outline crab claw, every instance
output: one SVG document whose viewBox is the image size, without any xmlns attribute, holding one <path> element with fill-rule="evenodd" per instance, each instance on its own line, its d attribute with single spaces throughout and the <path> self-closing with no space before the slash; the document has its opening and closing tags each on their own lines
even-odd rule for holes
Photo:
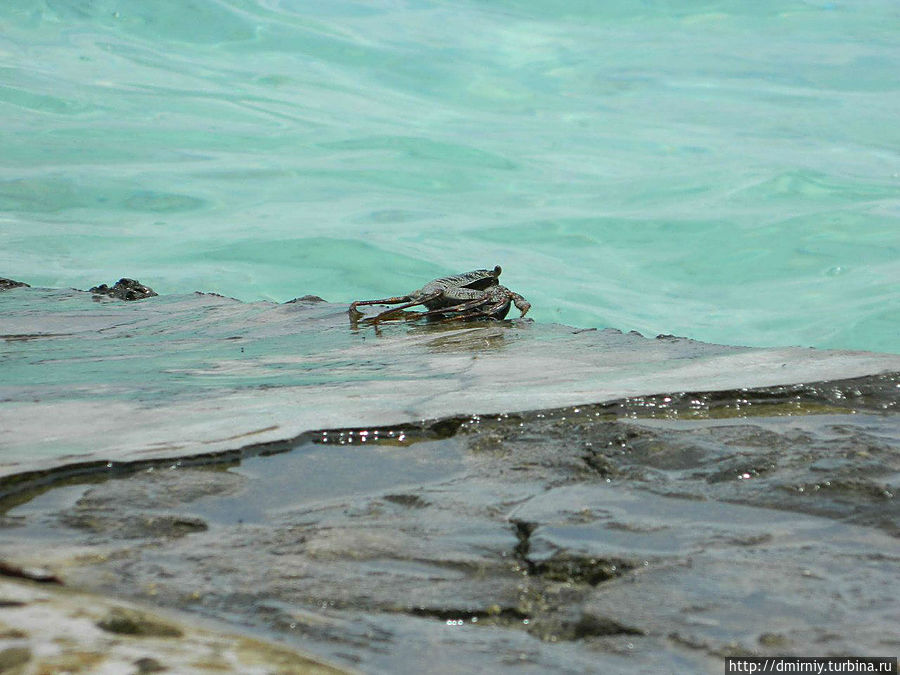
<svg viewBox="0 0 900 675">
<path fill-rule="evenodd" d="M 513 302 L 518 310 L 521 312 L 520 317 L 524 317 L 531 307 L 531 305 L 525 298 L 518 294 L 510 292 Z"/>
</svg>

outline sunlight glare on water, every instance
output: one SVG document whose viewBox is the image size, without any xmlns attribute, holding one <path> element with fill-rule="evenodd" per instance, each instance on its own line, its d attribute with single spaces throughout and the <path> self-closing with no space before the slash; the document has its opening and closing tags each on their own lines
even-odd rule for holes
<svg viewBox="0 0 900 675">
<path fill-rule="evenodd" d="M 897 112 L 900 108 L 900 10 L 893 0 L 855 2 L 799 1 L 586 2 L 439 0 L 311 3 L 294 0 L 223 0 L 195 3 L 128 0 L 7 0 L 0 5 L 0 274 L 36 285 L 87 287 L 130 275 L 164 293 L 210 290 L 247 300 L 285 300 L 312 292 L 336 303 L 405 293 L 440 275 L 501 264 L 504 283 L 529 298 L 534 320 L 682 335 L 725 344 L 814 346 L 900 352 L 900 166 Z"/>
</svg>

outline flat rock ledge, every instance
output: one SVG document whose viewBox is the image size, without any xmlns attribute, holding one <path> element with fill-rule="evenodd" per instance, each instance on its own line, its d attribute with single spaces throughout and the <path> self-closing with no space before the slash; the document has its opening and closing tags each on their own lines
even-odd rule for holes
<svg viewBox="0 0 900 675">
<path fill-rule="evenodd" d="M 0 607 L 4 608 L 0 628 L 0 672 L 27 675 L 46 673 L 109 672 L 139 674 L 162 672 L 180 673 L 303 674 L 330 674 L 346 672 L 283 646 L 216 630 L 211 624 L 201 627 L 196 617 L 185 619 L 174 613 L 147 609 L 137 604 L 74 591 L 60 586 L 2 578 L 0 582 Z"/>
<path fill-rule="evenodd" d="M 209 294 L 165 295 L 143 302 L 124 302 L 69 289 L 20 288 L 0 294 L 0 353 L 4 359 L 0 390 L 0 490 L 8 480 L 22 473 L 127 461 L 173 459 L 236 451 L 251 444 L 282 442 L 321 429 L 394 425 L 463 415 L 507 413 L 604 402 L 665 392 L 718 391 L 836 380 L 900 371 L 900 355 L 796 348 L 759 349 L 709 344 L 668 336 L 652 339 L 615 330 L 586 330 L 519 319 L 458 325 L 397 324 L 355 330 L 349 322 L 346 304 L 319 302 L 307 296 L 294 303 L 246 303 Z"/>
</svg>

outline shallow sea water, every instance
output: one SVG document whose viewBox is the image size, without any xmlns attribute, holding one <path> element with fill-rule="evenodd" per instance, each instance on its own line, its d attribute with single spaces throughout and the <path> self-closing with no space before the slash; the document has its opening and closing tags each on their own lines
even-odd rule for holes
<svg viewBox="0 0 900 675">
<path fill-rule="evenodd" d="M 900 10 L 892 0 L 723 2 L 505 2 L 224 0 L 143 3 L 137 0 L 5 0 L 0 9 L 0 274 L 36 285 L 86 287 L 130 275 L 162 292 L 214 291 L 246 300 L 285 300 L 311 292 L 336 302 L 403 293 L 445 273 L 502 264 L 505 284 L 529 297 L 535 321 L 684 335 L 711 342 L 760 346 L 798 345 L 900 352 L 900 137 L 897 130 Z"/>
</svg>

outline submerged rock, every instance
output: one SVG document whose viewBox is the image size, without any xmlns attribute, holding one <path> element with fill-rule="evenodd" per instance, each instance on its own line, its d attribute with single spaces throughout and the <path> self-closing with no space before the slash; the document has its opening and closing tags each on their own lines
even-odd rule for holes
<svg viewBox="0 0 900 675">
<path fill-rule="evenodd" d="M 88 291 L 96 295 L 103 295 L 123 300 L 130 301 L 138 300 L 159 295 L 155 291 L 136 280 L 127 278 L 122 278 L 111 287 L 104 284 L 90 288 Z"/>
</svg>

